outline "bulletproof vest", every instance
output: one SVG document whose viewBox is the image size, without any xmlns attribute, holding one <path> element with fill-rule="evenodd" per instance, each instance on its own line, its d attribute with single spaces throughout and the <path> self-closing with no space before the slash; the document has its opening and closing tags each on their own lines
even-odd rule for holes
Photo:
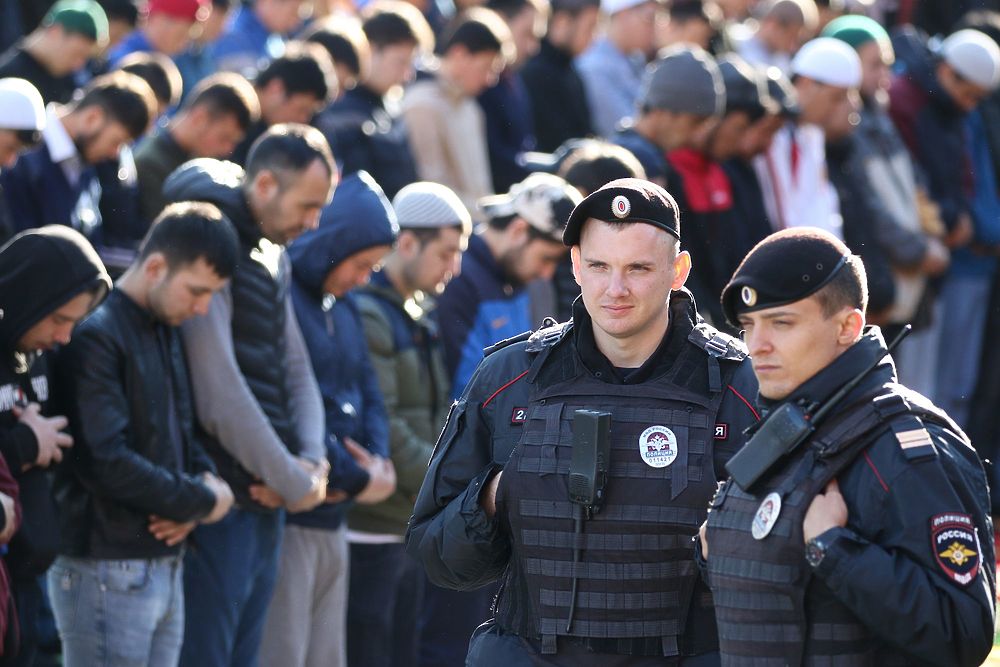
<svg viewBox="0 0 1000 667">
<path fill-rule="evenodd" d="M 281 252 L 279 247 L 263 240 L 256 246 L 241 242 L 241 258 L 231 281 L 233 346 L 237 364 L 252 393 L 280 439 L 291 453 L 296 454 L 301 450 L 292 418 L 293 412 L 285 374 L 286 288 L 279 276 Z M 247 501 L 247 487 L 255 481 L 255 477 L 226 452 L 220 445 L 209 438 L 209 452 L 218 465 L 220 473 L 233 488 L 238 500 Z M 241 502 L 246 507 L 254 503 Z"/>
<path fill-rule="evenodd" d="M 520 439 L 504 469 L 497 493 L 497 513 L 510 534 L 513 552 L 495 607 L 499 625 L 519 635 L 541 641 L 543 653 L 556 653 L 558 636 L 570 637 L 601 653 L 660 656 L 679 656 L 678 642 L 688 616 L 699 574 L 693 559 L 692 542 L 717 484 L 712 455 L 714 422 L 724 393 L 695 390 L 697 373 L 703 379 L 709 363 L 718 372 L 719 357 L 736 362 L 746 357 L 738 342 L 701 324 L 667 373 L 636 385 L 611 385 L 593 376 L 574 353 L 559 355 L 564 369 L 543 386 L 533 386 Z M 584 521 L 579 535 L 574 531 L 575 505 L 569 501 L 567 481 L 573 450 L 572 422 L 575 409 L 607 410 L 611 413 L 611 455 L 603 508 Z M 738 364 L 725 362 L 716 380 L 726 380 Z M 568 624 L 574 578 L 578 585 L 572 622 Z M 580 546 L 579 561 L 574 563 L 574 546 Z"/>
<path fill-rule="evenodd" d="M 715 606 L 723 665 L 783 666 L 788 665 L 869 665 L 908 664 L 905 660 L 891 655 L 820 580 L 814 579 L 806 559 L 802 523 L 811 501 L 826 485 L 890 428 L 901 441 L 924 428 L 923 420 L 929 420 L 959 431 L 947 417 L 928 404 L 916 405 L 907 400 L 908 391 L 897 385 L 885 385 L 845 409 L 819 428 L 813 437 L 785 461 L 778 464 L 747 492 L 730 478 L 712 501 L 708 519 L 709 556 L 707 563 Z"/>
</svg>

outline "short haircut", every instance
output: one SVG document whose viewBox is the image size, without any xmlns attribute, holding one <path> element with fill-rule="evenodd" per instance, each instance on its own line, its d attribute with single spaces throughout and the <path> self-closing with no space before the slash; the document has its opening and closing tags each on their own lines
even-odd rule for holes
<svg viewBox="0 0 1000 667">
<path fill-rule="evenodd" d="M 239 126 L 244 132 L 260 118 L 259 103 L 255 89 L 244 77 L 238 74 L 224 72 L 207 77 L 198 84 L 184 103 L 183 110 L 190 110 L 197 107 L 205 108 L 212 117 L 231 115 L 235 117 Z"/>
<path fill-rule="evenodd" d="M 574 18 L 588 9 L 599 9 L 601 4 L 601 0 L 551 0 L 551 13 L 550 18 L 556 14 L 566 14 Z"/>
<path fill-rule="evenodd" d="M 140 77 L 147 82 L 153 91 L 158 102 L 163 106 L 168 108 L 177 106 L 181 98 L 183 87 L 183 80 L 177 67 L 170 58 L 160 53 L 152 52 L 134 52 L 123 58 L 119 63 L 117 69 L 128 72 Z"/>
<path fill-rule="evenodd" d="M 429 24 L 419 10 L 411 4 L 402 0 L 378 0 L 369 5 L 362 14 L 362 27 L 372 48 L 385 48 L 390 46 L 411 44 L 428 53 L 434 50 L 435 39 Z"/>
<path fill-rule="evenodd" d="M 520 13 L 529 8 L 534 10 L 543 16 L 548 16 L 550 9 L 548 0 L 487 0 L 485 7 L 496 12 L 509 21 L 519 15 Z"/>
<path fill-rule="evenodd" d="M 771 19 L 783 26 L 789 26 L 798 25 L 803 26 L 810 30 L 816 30 L 819 21 L 818 10 L 814 0 L 769 0 L 758 6 L 758 15 L 760 20 Z"/>
<path fill-rule="evenodd" d="M 98 4 L 102 7 L 109 21 L 116 20 L 122 20 L 130 26 L 135 27 L 138 22 L 139 10 L 134 0 L 98 0 Z"/>
<path fill-rule="evenodd" d="M 636 178 L 645 179 L 646 175 L 642 165 L 632 153 L 623 147 L 599 140 L 589 140 L 569 153 L 563 162 L 558 174 L 571 185 L 584 192 L 590 194 L 611 181 L 623 178 Z"/>
<path fill-rule="evenodd" d="M 213 8 L 221 9 L 226 11 L 230 10 L 235 3 L 236 0 L 210 0 Z"/>
<path fill-rule="evenodd" d="M 152 88 L 141 78 L 125 71 L 117 71 L 94 78 L 84 87 L 81 95 L 68 105 L 72 113 L 91 107 L 98 107 L 113 121 L 119 123 L 125 127 L 132 139 L 136 139 L 145 133 L 156 112 L 157 103 Z"/>
<path fill-rule="evenodd" d="M 722 28 L 723 16 L 720 8 L 713 2 L 697 0 L 674 1 L 669 7 L 668 12 L 671 21 L 683 23 L 695 20 L 705 23 L 714 29 L 718 30 Z"/>
<path fill-rule="evenodd" d="M 336 78 L 330 55 L 318 44 L 293 43 L 288 44 L 284 55 L 271 61 L 258 75 L 255 82 L 258 89 L 265 88 L 272 80 L 279 80 L 283 85 L 286 96 L 305 93 L 324 103 L 335 95 L 337 90 Z"/>
<path fill-rule="evenodd" d="M 826 285 L 812 295 L 819 303 L 825 317 L 831 317 L 845 308 L 854 308 L 865 312 L 868 304 L 868 287 L 866 270 L 860 256 L 852 254 Z"/>
<path fill-rule="evenodd" d="M 328 143 L 320 131 L 310 126 L 294 123 L 287 123 L 273 126 L 254 142 L 247 157 L 245 183 L 250 185 L 260 172 L 269 171 L 275 174 L 284 189 L 289 184 L 295 174 L 299 174 L 317 160 L 321 161 L 331 176 L 336 173 L 336 165 Z"/>
<path fill-rule="evenodd" d="M 238 261 L 239 245 L 237 233 L 233 225 L 215 205 L 202 202 L 179 202 L 167 206 L 153 222 L 140 247 L 139 262 L 156 252 L 162 253 L 171 272 L 175 271 L 203 259 L 220 278 L 230 278 L 234 272 Z"/>
<path fill-rule="evenodd" d="M 306 42 L 318 44 L 326 50 L 334 65 L 343 65 L 356 77 L 361 79 L 366 77 L 370 66 L 370 44 L 361 24 L 352 17 L 329 16 L 314 23 L 301 37 Z"/>
<path fill-rule="evenodd" d="M 507 25 L 496 12 L 482 7 L 474 7 L 461 13 L 446 27 L 438 43 L 438 50 L 441 55 L 447 54 L 453 47 L 460 46 L 471 54 L 494 53 L 502 55 L 507 62 L 512 62 L 514 54 L 513 38 Z"/>
</svg>

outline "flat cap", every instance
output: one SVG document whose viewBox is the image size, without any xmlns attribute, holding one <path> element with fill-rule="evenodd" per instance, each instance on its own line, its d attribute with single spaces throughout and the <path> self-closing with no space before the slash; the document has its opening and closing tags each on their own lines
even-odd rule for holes
<svg viewBox="0 0 1000 667">
<path fill-rule="evenodd" d="M 563 234 L 564 245 L 571 246 L 578 244 L 584 223 L 591 218 L 608 222 L 636 222 L 649 224 L 664 230 L 680 240 L 680 218 L 678 206 L 672 196 L 663 188 L 646 180 L 630 178 L 612 181 L 592 193 L 576 206 L 570 216 Z"/>
<path fill-rule="evenodd" d="M 809 297 L 827 284 L 844 267 L 851 255 L 848 246 L 827 231 L 812 227 L 798 227 L 777 232 L 767 237 L 755 246 L 744 259 L 722 292 L 722 309 L 730 323 L 738 327 L 738 314 L 790 304 Z"/>
</svg>

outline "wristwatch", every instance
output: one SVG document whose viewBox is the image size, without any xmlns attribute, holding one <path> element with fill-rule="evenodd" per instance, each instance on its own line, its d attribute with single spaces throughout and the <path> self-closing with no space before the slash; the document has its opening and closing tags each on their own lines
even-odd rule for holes
<svg viewBox="0 0 1000 667">
<path fill-rule="evenodd" d="M 805 557 L 808 564 L 814 569 L 819 567 L 825 556 L 831 540 L 830 538 L 825 539 L 821 536 L 816 536 L 807 542 L 805 548 Z"/>
</svg>

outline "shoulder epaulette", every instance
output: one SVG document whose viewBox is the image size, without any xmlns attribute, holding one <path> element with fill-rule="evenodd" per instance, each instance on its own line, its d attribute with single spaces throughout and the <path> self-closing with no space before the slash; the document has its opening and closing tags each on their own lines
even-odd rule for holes
<svg viewBox="0 0 1000 667">
<path fill-rule="evenodd" d="M 743 342 L 737 338 L 722 332 L 707 323 L 698 323 L 689 335 L 688 340 L 711 356 L 731 361 L 741 361 L 748 356 L 748 352 Z"/>
<path fill-rule="evenodd" d="M 527 331 L 500 341 L 488 347 L 484 348 L 484 358 L 489 356 L 494 353 L 513 344 L 528 340 L 533 335 L 533 331 Z"/>
<path fill-rule="evenodd" d="M 562 323 L 555 323 L 550 326 L 544 326 L 531 334 L 525 348 L 526 352 L 533 353 L 539 352 L 558 343 L 572 327 L 572 319 Z M 548 320 L 545 324 L 553 320 Z"/>
</svg>

